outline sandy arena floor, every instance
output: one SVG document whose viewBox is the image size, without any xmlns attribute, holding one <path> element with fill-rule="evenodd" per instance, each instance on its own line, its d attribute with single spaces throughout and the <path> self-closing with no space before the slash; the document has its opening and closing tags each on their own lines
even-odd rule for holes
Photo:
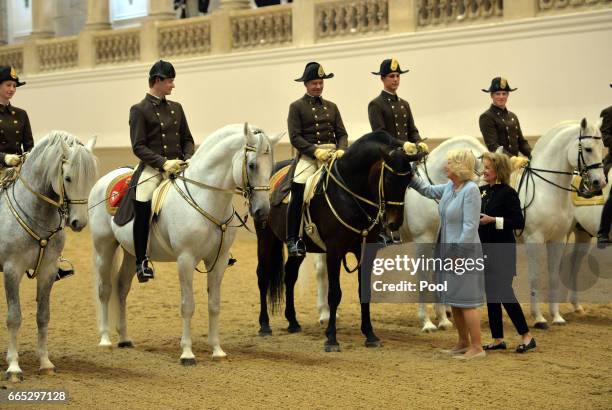
<svg viewBox="0 0 612 410">
<path fill-rule="evenodd" d="M 275 316 L 272 320 L 274 335 L 268 338 L 257 337 L 258 295 L 255 270 L 256 247 L 254 236 L 240 234 L 232 250 L 239 263 L 226 271 L 222 289 L 221 324 L 222 345 L 229 358 L 223 362 L 213 362 L 206 340 L 207 330 L 206 285 L 202 274 L 196 274 L 195 284 L 197 305 L 193 323 L 194 349 L 198 362 L 196 367 L 184 368 L 179 364 L 181 327 L 179 312 L 179 289 L 174 264 L 156 264 L 157 279 L 144 285 L 135 282 L 128 300 L 129 332 L 135 344 L 135 349 L 99 349 L 90 269 L 91 247 L 89 230 L 78 234 L 70 233 L 64 255 L 73 261 L 78 271 L 77 275 L 56 284 L 52 294 L 52 314 L 49 331 L 49 352 L 58 372 L 52 376 L 39 376 L 36 353 L 35 282 L 24 278 L 21 291 L 23 320 L 20 337 L 20 362 L 26 380 L 19 384 L 0 383 L 1 389 L 66 389 L 70 395 L 70 406 L 75 408 L 150 409 L 271 407 L 410 408 L 612 408 L 612 305 L 587 306 L 584 317 L 571 313 L 569 306 L 562 306 L 568 325 L 534 333 L 539 347 L 535 353 L 519 355 L 512 352 L 517 342 L 511 323 L 506 321 L 507 341 L 512 349 L 502 353 L 494 352 L 483 360 L 464 363 L 442 355 L 438 349 L 449 347 L 456 338 L 455 330 L 426 334 L 421 334 L 415 305 L 372 305 L 373 325 L 385 345 L 378 349 L 365 349 L 359 327 L 359 311 L 356 275 L 342 274 L 343 293 L 338 332 L 342 353 L 323 352 L 323 328 L 319 325 L 315 297 L 316 287 L 313 275 L 302 281 L 302 289 L 297 291 L 297 309 L 303 333 L 287 334 L 284 316 Z M 7 333 L 3 323 L 0 333 L 0 346 L 6 351 Z M 0 303 L 0 317 L 6 318 L 6 303 Z M 483 320 L 483 336 L 486 341 L 489 335 L 487 323 Z"/>
</svg>

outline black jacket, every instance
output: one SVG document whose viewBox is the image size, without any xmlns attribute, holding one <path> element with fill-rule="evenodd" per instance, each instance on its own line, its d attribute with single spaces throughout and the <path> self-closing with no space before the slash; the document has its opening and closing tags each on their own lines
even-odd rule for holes
<svg viewBox="0 0 612 410">
<path fill-rule="evenodd" d="M 368 116 L 372 131 L 385 130 L 394 137 L 402 141 L 408 141 L 416 143 L 422 140 L 415 125 L 413 116 L 408 102 L 383 90 L 382 93 L 370 102 L 368 108 Z"/>
<path fill-rule="evenodd" d="M 0 104 L 0 168 L 5 166 L 4 158 L 6 154 L 15 154 L 19 155 L 32 149 L 34 144 L 31 127 L 28 116 L 25 110 L 9 105 L 5 106 Z"/>
<path fill-rule="evenodd" d="M 156 98 L 148 93 L 143 100 L 131 107 L 129 120 L 131 141 L 134 154 L 145 164 L 160 170 L 167 159 L 190 159 L 194 152 L 194 141 L 189 129 L 185 115 L 181 105 L 176 102 Z"/>
<path fill-rule="evenodd" d="M 491 152 L 495 152 L 498 147 L 503 145 L 505 153 L 511 156 L 516 156 L 520 152 L 529 158 L 531 155 L 531 147 L 523 135 L 518 118 L 515 114 L 509 111 L 505 107 L 504 109 L 491 105 L 489 109 L 482 114 L 479 119 L 479 126 L 486 146 Z"/>
<path fill-rule="evenodd" d="M 492 186 L 488 185 L 480 186 L 481 196 L 481 213 L 494 217 L 504 217 L 503 229 L 496 229 L 495 223 L 480 225 L 479 232 L 481 243 L 515 243 L 514 230 L 524 229 L 524 221 L 520 201 L 517 192 L 510 186 L 506 184 L 496 184 Z"/>
</svg>

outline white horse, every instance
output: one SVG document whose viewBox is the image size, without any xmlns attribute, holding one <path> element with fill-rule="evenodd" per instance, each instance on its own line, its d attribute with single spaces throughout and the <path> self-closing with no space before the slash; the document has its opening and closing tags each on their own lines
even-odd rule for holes
<svg viewBox="0 0 612 410">
<path fill-rule="evenodd" d="M 532 181 L 518 186 L 518 193 L 525 211 L 525 229 L 520 239 L 526 245 L 531 296 L 531 313 L 536 328 L 547 328 L 547 322 L 539 309 L 539 293 L 541 260 L 538 251 L 546 244 L 549 281 L 549 310 L 555 324 L 566 323 L 559 311 L 559 271 L 566 241 L 572 225 L 574 211 L 569 190 L 573 171 L 578 170 L 589 182 L 589 189 L 598 190 L 606 186 L 602 165 L 603 146 L 598 125 L 589 123 L 584 119 L 580 122 L 575 121 L 560 123 L 540 137 L 533 150 L 531 162 L 525 172 L 525 181 Z"/>
<path fill-rule="evenodd" d="M 413 189 L 406 190 L 404 210 L 404 223 L 400 229 L 402 240 L 407 242 L 414 241 L 417 255 L 432 256 L 433 251 L 432 244 L 436 244 L 439 226 L 439 216 L 437 202 L 421 195 Z M 424 163 L 419 164 L 417 170 L 421 178 L 428 180 L 433 184 L 440 184 L 448 182 L 445 170 L 448 152 L 461 149 L 470 149 L 478 159 L 487 149 L 479 140 L 470 136 L 456 136 L 448 139 L 432 150 Z M 422 302 L 418 306 L 418 317 L 421 322 L 423 332 L 427 332 L 452 328 L 452 322 L 447 318 L 445 305 L 435 303 L 435 312 L 438 323 L 437 328 L 432 322 L 426 304 Z M 481 162 L 477 160 L 477 172 L 480 172 Z M 419 277 L 419 280 L 431 281 L 432 278 Z M 419 275 L 430 275 L 434 273 L 419 272 Z"/>
<path fill-rule="evenodd" d="M 231 223 L 234 213 L 232 198 L 237 187 L 245 196 L 249 205 L 249 211 L 257 223 L 263 223 L 268 217 L 269 209 L 268 182 L 273 164 L 272 147 L 281 137 L 270 139 L 259 129 L 236 124 L 223 127 L 205 139 L 193 156 L 183 178 L 177 178 L 165 197 L 163 210 L 151 227 L 148 255 L 155 261 L 177 261 L 181 293 L 181 314 L 183 319 L 182 352 L 180 358 L 182 365 L 195 365 L 195 357 L 192 351 L 191 320 L 195 308 L 193 292 L 193 273 L 200 260 L 207 267 L 209 326 L 208 341 L 213 350 L 212 358 L 222 358 L 226 356 L 219 343 L 220 286 L 227 264 L 229 251 L 240 223 Z M 133 221 L 121 227 L 116 225 L 103 205 L 90 210 L 94 248 L 94 262 L 97 276 L 100 346 L 110 346 L 109 318 L 116 322 L 119 335 L 119 347 L 132 347 L 132 342 L 128 336 L 126 318 L 126 300 L 135 271 L 135 262 L 132 229 Z M 111 172 L 100 179 L 91 192 L 90 203 L 104 201 L 109 183 L 127 169 L 120 169 Z M 114 267 L 113 260 L 119 247 L 123 248 L 123 259 L 118 270 Z M 113 308 L 118 305 L 118 311 L 109 310 L 109 300 Z"/>
<path fill-rule="evenodd" d="M 571 265 L 570 269 L 571 281 L 575 280 L 583 260 L 589 251 L 589 246 L 592 238 L 597 236 L 603 208 L 603 205 L 584 205 L 580 206 L 574 206 L 574 219 L 571 226 L 571 231 L 574 235 L 575 245 L 570 247 L 570 261 Z M 569 295 L 570 302 L 572 303 L 575 312 L 583 314 L 584 310 L 579 302 L 577 289 L 571 287 Z M 609 184 L 602 190 L 604 203 L 609 197 L 612 184 Z M 608 181 L 611 181 L 612 175 L 612 169 L 608 173 Z"/>
<path fill-rule="evenodd" d="M 86 199 L 97 176 L 97 164 L 92 152 L 95 142 L 95 137 L 84 146 L 73 136 L 63 131 L 53 131 L 40 141 L 27 156 L 18 173 L 18 177 L 10 186 L 0 191 L 0 268 L 4 273 L 4 285 L 8 304 L 7 326 L 9 333 L 7 356 L 8 368 L 5 376 L 13 383 L 22 380 L 22 371 L 18 362 L 18 333 L 21 323 L 21 313 L 19 287 L 25 273 L 37 280 L 37 299 L 38 351 L 41 374 L 53 374 L 55 367 L 49 359 L 47 347 L 50 295 L 58 269 L 57 261 L 64 247 L 66 233 L 62 228 L 67 224 L 73 231 L 81 231 L 86 225 L 88 220 Z"/>
</svg>

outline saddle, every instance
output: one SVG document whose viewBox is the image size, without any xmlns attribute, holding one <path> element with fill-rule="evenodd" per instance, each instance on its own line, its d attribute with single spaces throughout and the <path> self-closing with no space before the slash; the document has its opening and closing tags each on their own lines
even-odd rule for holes
<svg viewBox="0 0 612 410">
<path fill-rule="evenodd" d="M 572 192 L 571 195 L 572 202 L 574 206 L 585 206 L 604 205 L 605 199 L 601 191 L 590 196 L 579 195 L 582 192 L 587 192 L 584 190 L 580 190 L 579 188 L 579 192 Z M 577 187 L 581 187 L 583 182 L 582 177 L 578 175 L 574 175 L 572 179 L 572 186 Z"/>
<path fill-rule="evenodd" d="M 314 196 L 317 188 L 321 182 L 324 172 L 324 168 L 320 167 L 306 182 L 304 192 L 302 227 L 299 230 L 304 233 L 322 250 L 326 250 L 325 244 L 320 237 L 316 224 L 313 223 L 311 219 L 308 205 Z M 295 168 L 292 163 L 281 168 L 270 177 L 271 197 L 271 205 L 275 206 L 281 203 L 287 204 L 291 198 L 290 190 L 292 170 L 291 167 Z"/>
<path fill-rule="evenodd" d="M 128 195 L 131 187 L 134 175 L 134 171 L 129 171 L 122 174 L 113 179 L 107 188 L 106 195 L 107 200 L 106 205 L 107 212 L 111 215 L 115 216 L 118 210 L 124 206 L 124 203 L 131 199 L 135 195 Z M 171 181 L 167 178 L 157 187 L 153 194 L 152 201 L 152 216 L 155 217 L 159 215 L 162 209 L 163 203 L 168 191 L 171 186 Z M 128 222 L 133 218 L 133 211 L 129 218 L 123 225 Z M 135 188 L 130 190 L 135 192 Z"/>
</svg>

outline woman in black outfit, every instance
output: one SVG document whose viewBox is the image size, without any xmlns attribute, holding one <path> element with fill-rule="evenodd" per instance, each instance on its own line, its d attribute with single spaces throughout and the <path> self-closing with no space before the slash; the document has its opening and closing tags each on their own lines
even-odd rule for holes
<svg viewBox="0 0 612 410">
<path fill-rule="evenodd" d="M 488 152 L 483 155 L 484 170 L 483 175 L 486 185 L 480 187 L 482 200 L 479 233 L 484 253 L 488 256 L 485 260 L 485 286 L 490 329 L 494 340 L 489 344 L 482 347 L 486 350 L 495 350 L 506 349 L 506 344 L 503 339 L 502 304 L 522 338 L 522 343 L 516 349 L 518 353 L 523 353 L 536 347 L 535 339 L 530 334 L 522 309 L 515 296 L 512 287 L 513 280 L 516 275 L 516 251 L 514 230 L 524 228 L 524 220 L 517 192 L 508 183 L 511 172 L 511 164 L 509 159 L 505 154 Z"/>
</svg>

